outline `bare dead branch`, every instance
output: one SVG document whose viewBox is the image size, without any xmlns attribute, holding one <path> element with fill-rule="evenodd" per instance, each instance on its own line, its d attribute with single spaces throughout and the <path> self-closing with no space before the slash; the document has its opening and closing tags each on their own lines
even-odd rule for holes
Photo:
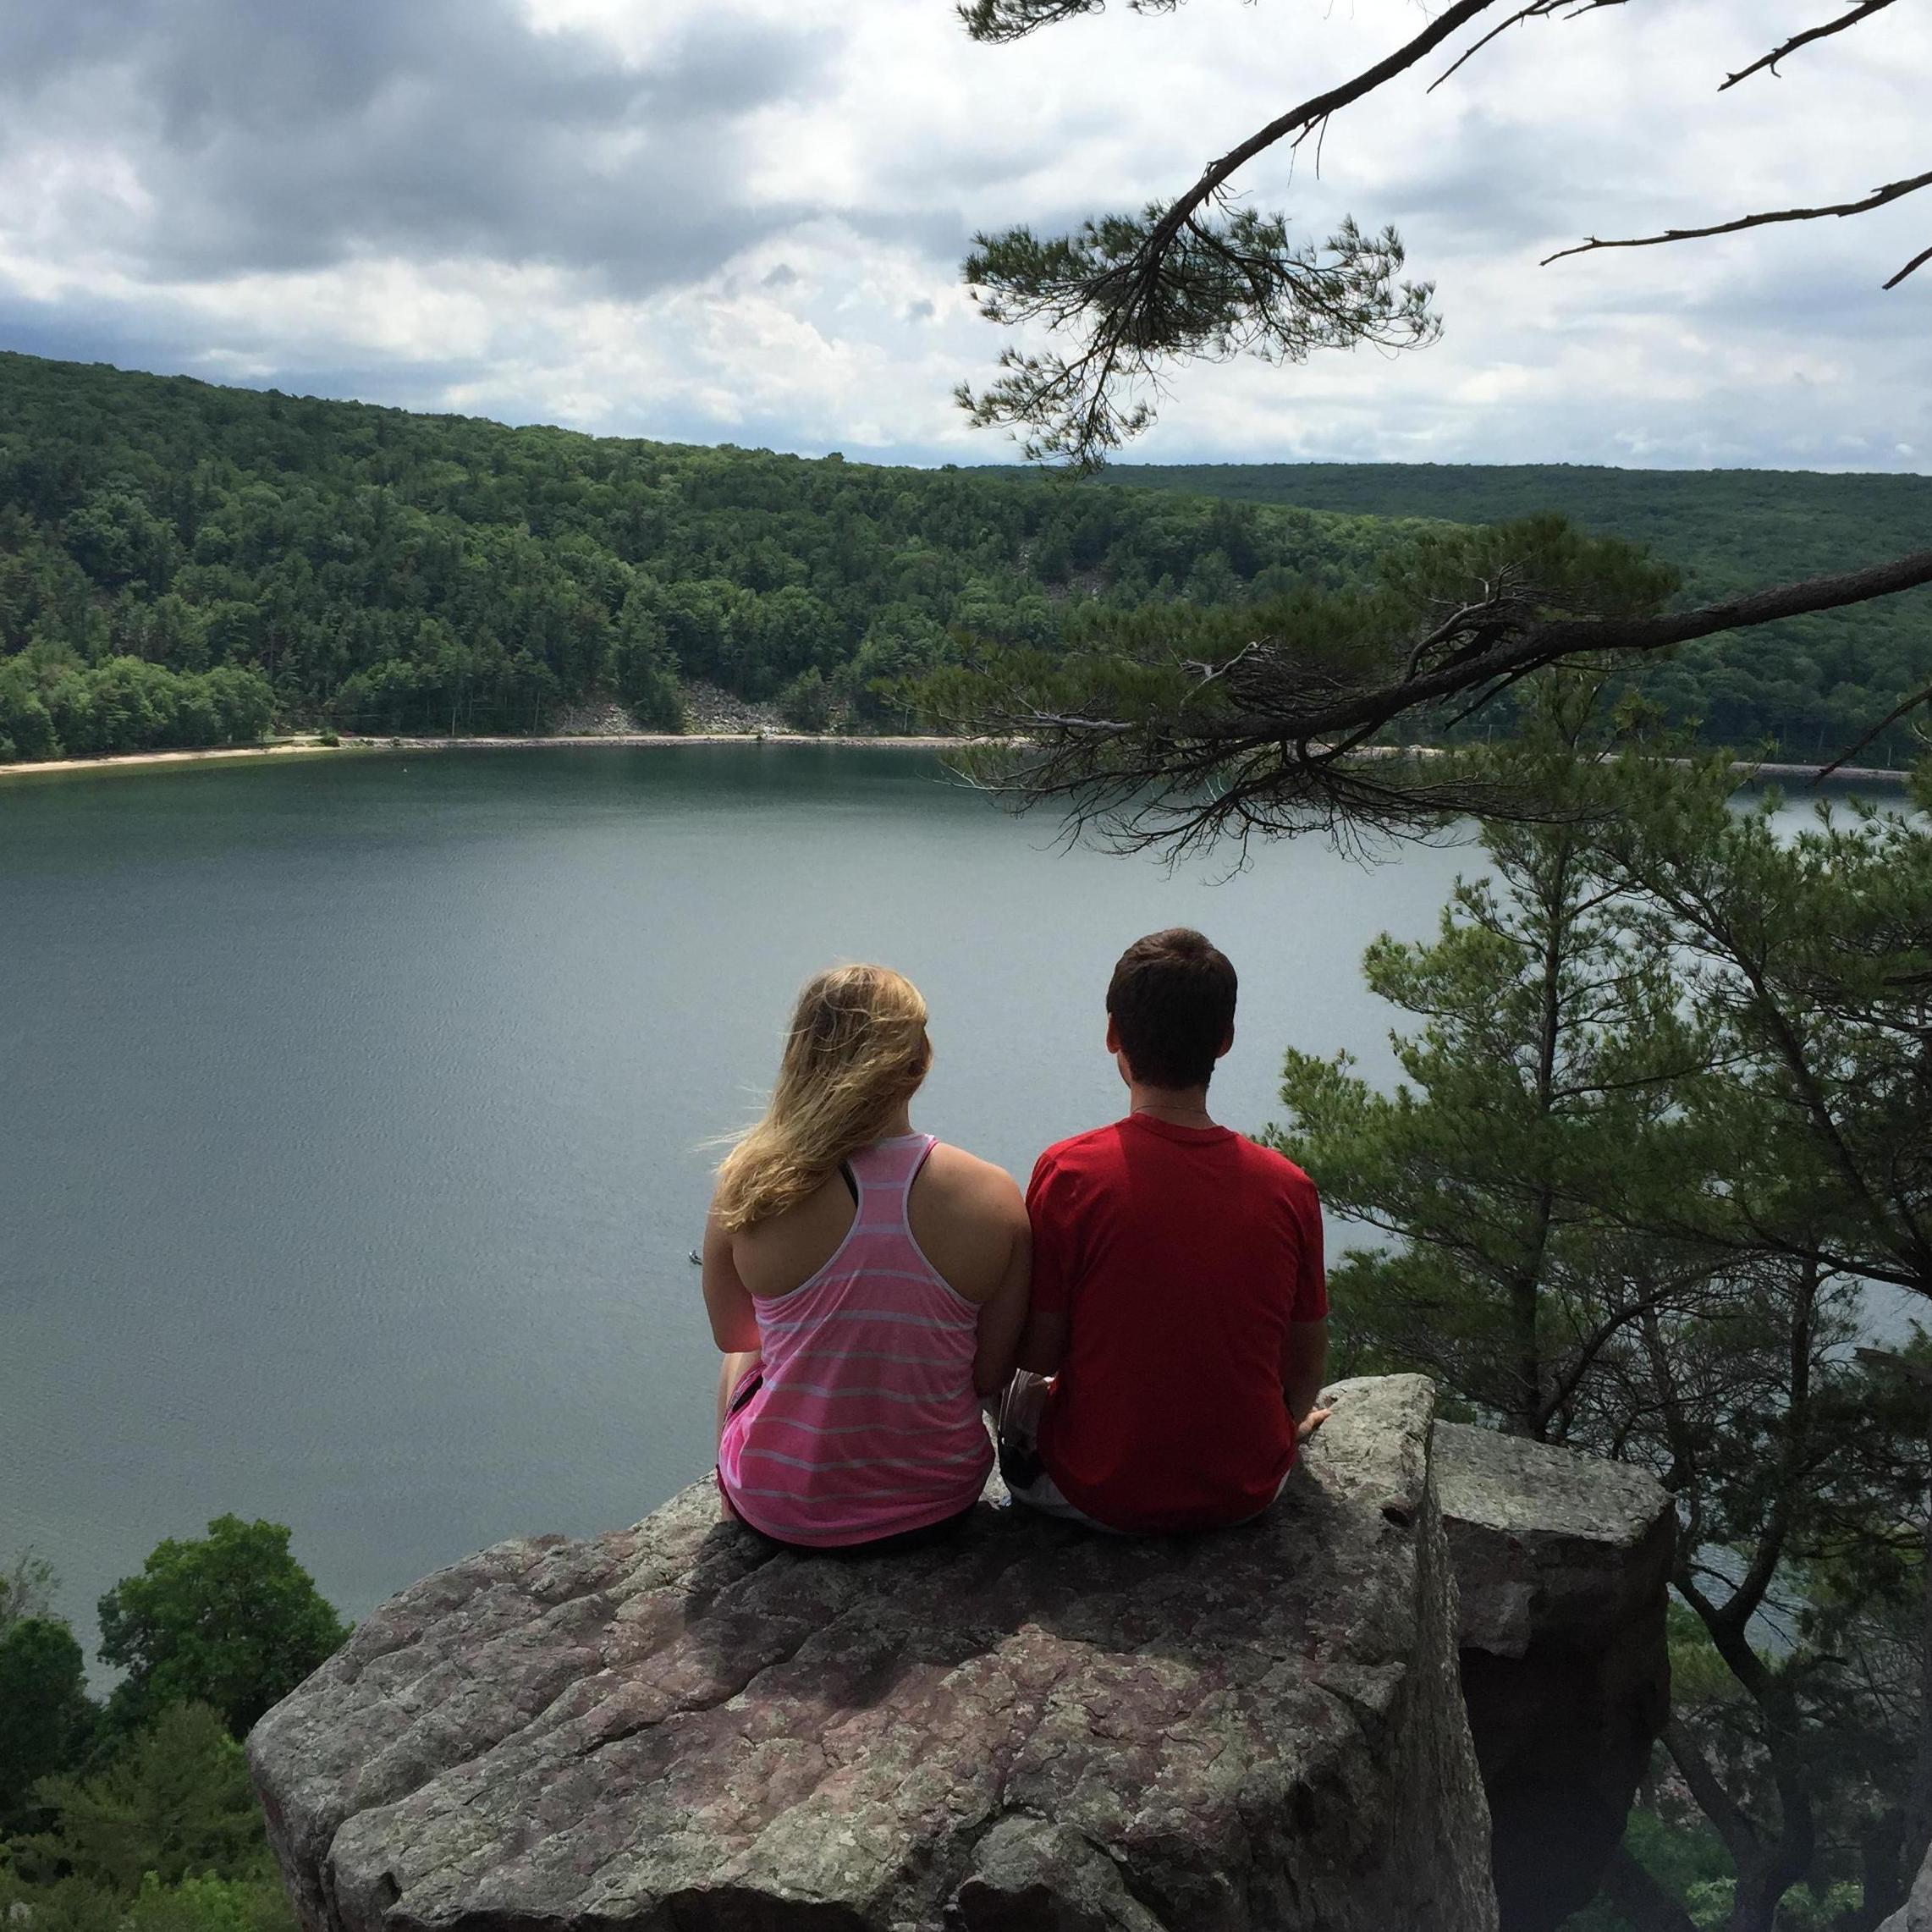
<svg viewBox="0 0 1932 1932">
<path fill-rule="evenodd" d="M 1928 248 L 1911 261 L 1883 286 L 1888 291 L 1897 287 L 1918 269 L 1932 260 L 1932 248 Z"/>
<path fill-rule="evenodd" d="M 1570 256 L 1604 250 L 1648 247 L 1686 240 L 1720 236 L 1771 224 L 1807 222 L 1830 217 L 1848 217 L 1872 212 L 1932 184 L 1932 170 L 1923 174 L 1883 186 L 1862 201 L 1810 207 L 1760 212 L 1707 227 L 1671 230 L 1645 237 L 1607 240 L 1593 237 L 1544 259 L 1543 267 Z M 1923 256 L 1885 286 L 1893 287 L 1929 257 Z"/>
<path fill-rule="evenodd" d="M 1768 69 L 1775 74 L 1779 62 L 1802 47 L 1848 30 L 1893 3 L 1893 0 L 1863 0 L 1836 19 L 1797 34 L 1773 51 L 1726 80 L 1718 91 L 1726 91 L 1756 73 Z"/>
<path fill-rule="evenodd" d="M 1885 730 L 1915 710 L 1932 702 L 1932 686 L 1928 686 L 1905 699 L 1884 718 L 1859 736 L 1853 743 L 1814 774 L 1816 779 L 1822 780 L 1832 775 L 1883 734 Z"/>
<path fill-rule="evenodd" d="M 1455 75 L 1461 68 L 1511 28 L 1530 19 L 1552 18 L 1571 18 L 1582 14 L 1627 3 L 1627 0 L 1533 0 L 1486 33 L 1467 49 L 1428 87 L 1431 93 Z M 1889 0 L 1880 0 L 1880 3 L 1889 3 Z"/>
</svg>

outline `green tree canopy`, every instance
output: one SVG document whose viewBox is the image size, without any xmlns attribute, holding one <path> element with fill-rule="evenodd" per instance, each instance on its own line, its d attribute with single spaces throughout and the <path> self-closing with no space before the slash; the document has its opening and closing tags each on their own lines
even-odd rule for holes
<svg viewBox="0 0 1932 1932">
<path fill-rule="evenodd" d="M 67 1875 L 132 1896 L 150 1873 L 164 1886 L 206 1874 L 221 1877 L 261 1875 L 267 1868 L 268 1854 L 244 1754 L 218 1713 L 204 1704 L 172 1704 L 123 1749 L 109 1769 L 92 1779 L 53 1779 L 42 1790 L 52 1823 L 22 1847 L 26 1865 L 49 1876 Z"/>
<path fill-rule="evenodd" d="M 140 1575 L 124 1579 L 100 1599 L 101 1656 L 128 1671 L 108 1706 L 110 1720 L 125 1729 L 137 1728 L 169 1705 L 196 1700 L 215 1709 L 237 1738 L 340 1645 L 349 1631 L 289 1551 L 290 1532 L 285 1526 L 224 1515 L 210 1523 L 206 1538 L 162 1541 L 148 1557 Z"/>
<path fill-rule="evenodd" d="M 1209 611 L 1230 636 L 1281 630 L 1273 662 L 1296 707 L 1273 726 L 1323 718 L 1324 601 L 1349 592 L 1373 604 L 1384 556 L 1417 534 L 1416 516 L 1480 519 L 1554 504 L 1610 534 L 1630 480 L 1515 477 L 1505 496 L 1466 486 L 1458 471 L 1433 492 L 1406 476 L 1367 515 L 1140 489 L 1079 489 L 993 471 L 922 471 L 587 436 L 248 392 L 0 354 L 0 761 L 253 741 L 276 723 L 373 733 L 542 732 L 578 704 L 619 702 L 645 727 L 677 729 L 689 684 L 707 680 L 763 703 L 816 669 L 845 721 L 868 729 L 905 724 L 899 681 L 1009 649 L 1090 660 L 1112 647 L 1097 615 L 1186 644 L 1190 616 Z M 1728 630 L 1641 662 L 1643 681 L 1680 724 L 1701 718 L 1713 741 L 1775 735 L 1797 755 L 1846 742 L 1932 671 L 1910 608 L 1890 601 L 1766 632 Z M 1918 499 L 1878 478 L 1848 507 L 1847 479 L 1693 478 L 1622 528 L 1685 567 L 1696 607 L 1720 606 L 1770 571 L 1876 563 L 1924 528 Z M 1516 666 L 1455 660 L 1467 646 L 1520 637 L 1498 619 L 1564 611 L 1571 581 L 1554 556 L 1545 604 L 1484 597 L 1480 574 L 1450 592 L 1472 606 L 1462 630 L 1441 628 L 1455 606 L 1406 613 L 1375 687 L 1390 741 L 1423 738 Z M 1434 711 L 1401 674 L 1416 646 L 1454 688 Z M 1124 630 L 1117 648 L 1132 660 L 1142 644 Z M 1362 696 L 1358 664 L 1339 694 Z M 1305 637 L 1296 599 L 1314 599 Z"/>
<path fill-rule="evenodd" d="M 18 1617 L 0 1628 L 0 1836 L 31 1827 L 41 1814 L 33 1793 L 39 1781 L 69 1769 L 77 1760 L 91 1734 L 97 1712 L 85 1693 L 84 1653 L 66 1624 L 49 1616 Z"/>
<path fill-rule="evenodd" d="M 544 730 L 564 706 L 616 701 L 647 727 L 679 728 L 684 685 L 702 680 L 762 702 L 813 671 L 832 684 L 889 613 L 887 636 L 948 657 L 957 623 L 987 638 L 1051 642 L 1071 606 L 1173 602 L 1199 585 L 1237 596 L 1283 576 L 1354 572 L 1384 539 L 1380 527 L 1357 520 L 1148 497 L 1104 500 L 959 470 L 919 471 L 607 438 L 268 395 L 0 354 L 0 760 L 252 740 L 272 718 L 379 733 Z M 883 722 L 868 685 L 884 672 L 881 650 L 839 696 L 867 723 Z"/>
</svg>

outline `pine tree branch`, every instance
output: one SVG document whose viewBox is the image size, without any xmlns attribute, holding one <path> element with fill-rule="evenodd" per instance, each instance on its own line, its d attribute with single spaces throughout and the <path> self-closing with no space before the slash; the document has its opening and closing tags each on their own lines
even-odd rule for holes
<svg viewBox="0 0 1932 1932">
<path fill-rule="evenodd" d="M 1731 1797 L 1680 1720 L 1674 1717 L 1665 1725 L 1663 1743 L 1698 1806 L 1723 1841 L 1736 1865 L 1741 1871 L 1761 1847 L 1762 1836 L 1757 1825 Z"/>
<path fill-rule="evenodd" d="M 967 0 L 955 9 L 972 38 L 989 44 L 1010 44 L 1058 22 L 1104 12 L 1106 0 Z M 1127 0 L 1134 12 L 1167 12 L 1175 10 L 1181 0 Z"/>
<path fill-rule="evenodd" d="M 924 706 L 935 724 L 980 743 L 987 754 L 965 757 L 967 775 L 1019 808 L 1057 802 L 1076 829 L 1103 832 L 1118 850 L 1186 851 L 1215 842 L 1319 829 L 1345 838 L 1356 830 L 1412 832 L 1438 827 L 1445 813 L 1540 823 L 1549 816 L 1541 801 L 1505 795 L 1485 778 L 1468 779 L 1454 759 L 1375 740 L 1400 721 L 1493 696 L 1514 678 L 1560 665 L 1643 657 L 1687 642 L 1932 584 L 1932 548 L 1851 572 L 1768 587 L 1694 609 L 1654 615 L 1549 619 L 1527 587 L 1501 608 L 1489 593 L 1431 627 L 1429 651 L 1393 638 L 1382 650 L 1342 666 L 1307 651 L 1289 630 L 1255 639 L 1214 689 L 1219 702 L 1196 707 L 1200 670 L 1148 709 L 1108 681 L 1084 691 L 1048 689 L 987 671 Z"/>
<path fill-rule="evenodd" d="M 1518 668 L 1546 666 L 1566 658 L 1599 653 L 1645 654 L 1701 638 L 1854 603 L 1932 583 L 1932 549 L 1924 549 L 1878 565 L 1752 592 L 1693 610 L 1652 617 L 1569 619 L 1527 625 L 1516 636 L 1475 658 L 1460 659 L 1398 685 L 1317 711 L 1306 724 L 1311 736 L 1345 731 L 1370 720 L 1388 723 L 1402 712 L 1466 693 L 1483 681 Z"/>
<path fill-rule="evenodd" d="M 1302 101 L 1211 162 L 1172 203 L 1084 225 L 1080 235 L 1041 244 L 1025 228 L 979 240 L 967 277 L 977 283 L 990 263 L 996 295 L 981 305 L 985 316 L 1000 324 L 1043 315 L 1054 328 L 1082 332 L 1085 339 L 1071 355 L 1006 353 L 1001 365 L 1009 373 L 982 395 L 955 392 L 977 426 L 1024 424 L 1043 432 L 1023 441 L 1028 459 L 1065 458 L 1075 469 L 1091 469 L 1154 420 L 1148 401 L 1122 408 L 1108 392 L 1122 384 L 1158 391 L 1158 364 L 1249 355 L 1298 362 L 1313 348 L 1375 341 L 1391 347 L 1423 347 L 1439 334 L 1432 283 L 1392 285 L 1403 254 L 1393 229 L 1368 248 L 1351 222 L 1331 268 L 1312 250 L 1291 247 L 1285 217 L 1271 217 L 1268 246 L 1258 253 L 1230 244 L 1233 221 L 1258 222 L 1251 211 L 1228 215 L 1234 178 L 1252 160 L 1283 142 L 1296 151 L 1313 135 L 1318 145 L 1335 114 L 1388 86 L 1462 30 L 1502 12 L 1431 85 L 1433 91 L 1512 28 L 1536 19 L 1571 19 L 1629 3 L 1629 0 L 1455 0 L 1417 36 L 1351 79 Z M 1544 266 L 1575 255 L 1722 236 L 1766 226 L 1869 213 L 1932 184 L 1932 172 L 1842 203 L 1761 211 L 1723 222 L 1643 236 L 1589 239 L 1544 257 Z M 1055 22 L 1101 11 L 1105 0 L 966 0 L 957 11 L 976 40 L 1011 41 Z M 1856 0 L 1841 16 L 1798 33 L 1722 82 L 1721 92 L 1800 50 L 1865 23 L 1894 0 Z M 1932 261 L 1929 247 L 1883 284 L 1890 291 Z M 1171 12 L 1182 0 L 1126 0 L 1136 11 Z"/>
<path fill-rule="evenodd" d="M 1381 61 L 1337 86 L 1312 97 L 1272 121 L 1210 165 L 1189 190 L 1178 198 L 1148 238 L 1145 251 L 1149 262 L 1157 262 L 1179 234 L 1186 220 L 1214 198 L 1236 171 L 1254 157 L 1287 138 L 1298 144 L 1336 113 L 1373 92 L 1415 66 L 1468 23 L 1499 3 L 1500 0 L 1457 0 L 1418 36 Z"/>
</svg>

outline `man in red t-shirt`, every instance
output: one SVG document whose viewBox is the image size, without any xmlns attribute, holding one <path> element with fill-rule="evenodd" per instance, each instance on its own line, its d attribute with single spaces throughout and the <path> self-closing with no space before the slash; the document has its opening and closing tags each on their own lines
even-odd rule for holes
<svg viewBox="0 0 1932 1932">
<path fill-rule="evenodd" d="M 1259 1514 L 1274 1499 L 1303 1441 L 1326 1417 L 1315 1405 L 1325 1372 L 1327 1303 L 1315 1186 L 1293 1163 L 1212 1121 L 1205 1103 L 1214 1063 L 1231 1048 L 1237 980 L 1231 964 L 1197 932 L 1177 927 L 1140 939 L 1120 957 L 1107 994 L 1107 1045 L 1131 1093 L 1126 1118 L 1050 1147 L 1037 1162 L 1027 1197 L 1034 1242 L 1032 1307 L 1001 1422 L 1003 1464 L 1016 1501 L 1117 1532 L 1149 1533 L 1232 1524 Z"/>
</svg>

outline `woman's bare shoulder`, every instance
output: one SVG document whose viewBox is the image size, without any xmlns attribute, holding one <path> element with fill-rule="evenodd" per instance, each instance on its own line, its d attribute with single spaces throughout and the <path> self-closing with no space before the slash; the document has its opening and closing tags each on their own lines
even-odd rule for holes
<svg viewBox="0 0 1932 1932">
<path fill-rule="evenodd" d="M 1008 1218 L 1025 1219 L 1024 1198 L 1016 1181 L 1005 1169 L 942 1141 L 935 1144 L 926 1164 L 932 1179 L 949 1198 L 962 1206 Z"/>
</svg>

